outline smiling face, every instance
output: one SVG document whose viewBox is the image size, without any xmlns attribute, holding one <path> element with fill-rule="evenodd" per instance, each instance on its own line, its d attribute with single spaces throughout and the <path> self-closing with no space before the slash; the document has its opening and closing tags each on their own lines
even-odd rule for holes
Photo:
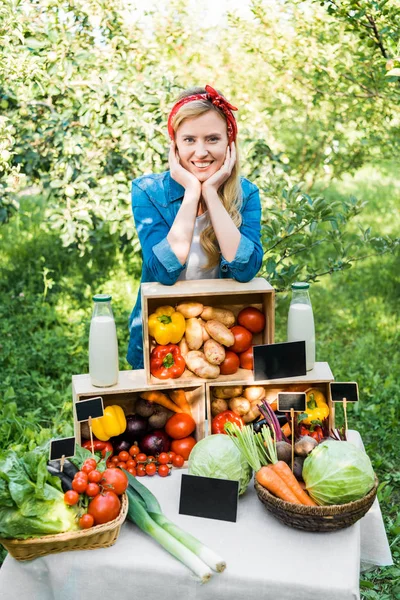
<svg viewBox="0 0 400 600">
<path fill-rule="evenodd" d="M 209 111 L 197 117 L 189 118 L 185 119 L 178 128 L 175 139 L 180 159 L 180 164 L 187 170 L 196 176 L 200 182 L 204 182 L 221 168 L 225 160 L 228 143 L 227 128 L 225 119 L 213 110 Z"/>
</svg>

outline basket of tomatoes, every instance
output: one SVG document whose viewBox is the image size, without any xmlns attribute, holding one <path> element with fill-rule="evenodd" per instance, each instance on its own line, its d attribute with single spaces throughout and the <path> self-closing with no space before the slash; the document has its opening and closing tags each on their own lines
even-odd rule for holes
<svg viewBox="0 0 400 600">
<path fill-rule="evenodd" d="M 99 470 L 104 467 L 103 461 L 92 458 L 87 458 L 72 480 L 71 488 L 64 493 L 64 501 L 76 514 L 76 529 L 58 534 L 31 538 L 24 540 L 10 539 L 2 540 L 2 543 L 13 557 L 18 560 L 29 560 L 54 553 L 76 550 L 84 550 L 108 547 L 115 543 L 128 511 L 128 501 L 125 491 L 128 486 L 128 478 L 121 469 L 111 469 Z"/>
</svg>

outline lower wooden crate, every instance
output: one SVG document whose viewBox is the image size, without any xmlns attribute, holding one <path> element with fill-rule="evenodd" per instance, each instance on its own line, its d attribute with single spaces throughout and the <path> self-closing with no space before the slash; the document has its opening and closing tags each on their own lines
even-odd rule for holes
<svg viewBox="0 0 400 600">
<path fill-rule="evenodd" d="M 325 395 L 329 408 L 329 429 L 335 428 L 335 413 L 334 404 L 331 399 L 329 383 L 335 380 L 328 363 L 324 362 L 316 362 L 313 370 L 307 372 L 307 375 L 303 376 L 270 380 L 254 381 L 254 378 L 225 382 L 212 381 L 206 384 L 206 416 L 210 424 L 212 418 L 211 407 L 211 403 L 214 398 L 214 390 L 217 388 L 229 388 L 236 387 L 244 389 L 250 386 L 263 386 L 266 391 L 267 399 L 271 404 L 279 392 L 303 392 L 310 388 L 317 388 Z M 208 429 L 208 434 L 212 434 L 211 425 Z M 242 394 L 238 391 L 238 396 Z"/>
<path fill-rule="evenodd" d="M 92 386 L 89 374 L 76 375 L 72 377 L 72 390 L 74 406 L 78 402 L 99 396 L 103 398 L 104 407 L 111 405 L 118 405 L 122 407 L 126 415 L 135 413 L 135 404 L 142 391 L 157 391 L 157 386 L 148 386 L 144 370 L 119 371 L 118 383 L 112 386 L 103 388 Z M 205 388 L 203 384 L 175 382 L 170 379 L 167 385 L 161 385 L 158 389 L 164 393 L 168 394 L 168 389 L 183 389 L 192 411 L 192 415 L 196 423 L 196 429 L 193 435 L 197 441 L 204 438 L 205 434 Z M 82 438 L 82 424 L 77 421 L 74 408 L 74 427 L 76 442 L 80 445 Z"/>
</svg>

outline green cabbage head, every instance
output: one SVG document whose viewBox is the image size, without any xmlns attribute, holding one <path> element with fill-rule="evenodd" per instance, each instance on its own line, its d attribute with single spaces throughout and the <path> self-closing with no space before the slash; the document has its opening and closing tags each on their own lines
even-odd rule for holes
<svg viewBox="0 0 400 600">
<path fill-rule="evenodd" d="M 373 468 L 370 460 L 366 453 L 349 442 L 341 441 L 325 441 L 318 445 L 305 460 L 302 474 L 308 492 L 317 504 L 326 505 L 343 504 L 360 499 L 366 495 L 374 486 L 375 478 Z"/>
<path fill-rule="evenodd" d="M 243 494 L 246 490 L 252 476 L 252 470 L 242 456 L 241 452 L 237 449 L 233 441 L 226 434 L 215 434 L 205 438 L 197 443 L 192 450 L 189 457 L 188 470 L 189 474 L 219 479 L 225 479 L 234 480 L 239 482 L 239 495 Z"/>
</svg>

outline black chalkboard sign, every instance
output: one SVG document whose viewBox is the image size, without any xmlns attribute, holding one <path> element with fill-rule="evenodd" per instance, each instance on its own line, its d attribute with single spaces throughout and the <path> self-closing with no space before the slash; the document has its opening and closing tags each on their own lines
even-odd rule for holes
<svg viewBox="0 0 400 600">
<path fill-rule="evenodd" d="M 78 422 L 87 421 L 89 417 L 94 418 L 102 417 L 104 412 L 103 401 L 102 397 L 97 397 L 77 402 L 75 404 L 76 417 Z"/>
<path fill-rule="evenodd" d="M 306 375 L 306 350 L 305 341 L 291 342 L 253 346 L 254 366 L 254 380 L 259 381 L 273 379 L 286 378 Z"/>
<path fill-rule="evenodd" d="M 50 460 L 56 460 L 60 459 L 64 456 L 66 458 L 74 456 L 75 452 L 75 437 L 64 438 L 55 440 L 51 440 L 50 445 Z"/>
<path fill-rule="evenodd" d="M 280 392 L 277 397 L 277 401 L 278 411 L 283 412 L 290 412 L 292 408 L 296 412 L 305 412 L 306 408 L 306 392 L 300 392 L 297 393 L 293 392 Z"/>
<path fill-rule="evenodd" d="M 187 515 L 227 521 L 236 522 L 237 516 L 238 493 L 239 485 L 238 481 L 210 478 L 206 477 L 182 474 L 180 496 L 179 513 Z"/>
<path fill-rule="evenodd" d="M 330 382 L 330 390 L 332 402 L 343 402 L 344 398 L 348 402 L 355 402 L 359 401 L 358 383 L 354 382 Z"/>
</svg>

